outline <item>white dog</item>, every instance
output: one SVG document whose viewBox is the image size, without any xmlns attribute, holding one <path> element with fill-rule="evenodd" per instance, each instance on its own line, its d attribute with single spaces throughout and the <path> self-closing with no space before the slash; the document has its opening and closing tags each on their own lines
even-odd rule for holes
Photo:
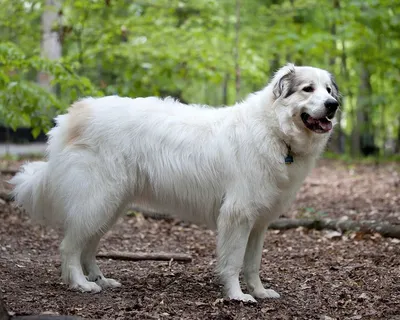
<svg viewBox="0 0 400 320">
<path fill-rule="evenodd" d="M 276 298 L 280 295 L 271 289 L 265 289 L 259 277 L 259 273 L 264 237 L 268 224 L 289 208 L 306 176 L 325 147 L 332 128 L 332 121 L 338 106 L 338 89 L 329 72 L 317 68 L 288 65 L 279 70 L 266 88 L 249 96 L 246 100 L 231 107 L 213 108 L 196 105 L 185 105 L 170 98 L 162 99 L 154 97 L 131 99 L 114 96 L 84 99 L 73 104 L 67 114 L 56 117 L 57 125 L 49 132 L 48 161 L 27 163 L 12 180 L 16 202 L 28 211 L 33 219 L 49 225 L 62 225 L 66 233 L 61 246 L 63 280 L 72 287 L 84 291 L 97 292 L 106 287 L 118 287 L 121 283 L 103 276 L 95 260 L 99 240 L 124 212 L 124 208 L 131 202 L 175 215 L 185 220 L 208 225 L 218 231 L 217 251 L 219 272 L 228 299 L 256 302 L 255 298 Z M 243 293 L 239 283 L 239 276 L 242 266 L 249 294 Z"/>
</svg>

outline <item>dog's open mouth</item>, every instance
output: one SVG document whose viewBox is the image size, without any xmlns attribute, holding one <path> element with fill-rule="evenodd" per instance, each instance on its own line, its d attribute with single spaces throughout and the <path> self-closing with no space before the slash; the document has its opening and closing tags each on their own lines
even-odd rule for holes
<svg viewBox="0 0 400 320">
<path fill-rule="evenodd" d="M 302 112 L 301 117 L 306 127 L 310 130 L 317 133 L 324 133 L 329 132 L 332 128 L 332 124 L 331 120 L 326 117 L 325 117 L 318 119 L 312 117 L 308 114 L 307 113 L 303 113 Z"/>
</svg>

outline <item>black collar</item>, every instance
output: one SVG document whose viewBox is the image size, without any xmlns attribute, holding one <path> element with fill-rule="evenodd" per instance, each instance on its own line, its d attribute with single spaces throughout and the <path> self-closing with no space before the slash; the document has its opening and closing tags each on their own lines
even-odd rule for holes
<svg viewBox="0 0 400 320">
<path fill-rule="evenodd" d="M 293 153 L 292 153 L 290 145 L 289 145 L 285 142 L 284 142 L 287 147 L 287 154 L 284 159 L 285 160 L 285 164 L 289 165 L 293 163 L 294 162 Z"/>
</svg>

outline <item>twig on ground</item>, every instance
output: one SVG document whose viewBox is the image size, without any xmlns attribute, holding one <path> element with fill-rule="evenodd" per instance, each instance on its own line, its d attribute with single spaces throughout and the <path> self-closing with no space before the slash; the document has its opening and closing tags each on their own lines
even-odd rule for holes
<svg viewBox="0 0 400 320">
<path fill-rule="evenodd" d="M 10 318 L 8 312 L 2 299 L 1 294 L 0 295 L 0 320 L 8 320 Z"/>
<path fill-rule="evenodd" d="M 80 317 L 73 316 L 53 315 L 44 314 L 40 315 L 18 316 L 10 316 L 7 310 L 3 301 L 0 295 L 0 320 L 84 320 Z"/>
<path fill-rule="evenodd" d="M 157 220 L 168 220 L 173 219 L 172 216 L 166 213 L 161 213 L 149 208 L 141 208 L 133 206 L 132 206 L 128 208 L 128 211 L 137 212 L 141 213 L 144 217 L 149 218 L 151 218 Z"/>
<path fill-rule="evenodd" d="M 10 169 L 4 169 L 0 170 L 0 173 L 3 175 L 15 175 L 18 171 L 18 169 L 12 169 L 8 168 Z"/>
<path fill-rule="evenodd" d="M 370 233 L 378 233 L 385 237 L 400 238 L 400 225 L 394 225 L 386 222 L 366 221 L 337 220 L 325 219 L 280 219 L 270 224 L 269 229 L 284 230 L 302 227 L 309 229 L 321 230 L 326 229 L 335 230 L 343 232 L 352 231 Z M 135 207 L 131 207 L 130 210 L 141 212 L 144 216 L 156 219 L 171 219 L 170 214 L 156 212 L 150 209 L 143 209 Z M 132 255 L 131 259 L 126 256 L 125 260 L 170 260 L 163 254 L 157 258 L 157 254 L 154 254 L 153 257 L 147 256 L 152 254 L 135 254 L 125 253 L 122 255 Z M 8 193 L 0 190 L 0 199 L 7 201 L 12 201 L 12 196 Z M 1 174 L 15 174 L 18 170 L 9 169 L 1 170 Z M 124 259 L 117 254 L 114 259 Z M 173 260 L 182 261 L 189 261 L 187 260 L 179 260 L 179 258 Z"/>
<path fill-rule="evenodd" d="M 107 252 L 103 253 L 96 254 L 98 258 L 105 258 L 117 260 L 125 260 L 132 261 L 147 260 L 164 261 L 168 261 L 172 260 L 182 262 L 191 262 L 192 258 L 190 255 L 177 253 L 141 253 L 119 252 Z"/>
<path fill-rule="evenodd" d="M 394 225 L 386 222 L 366 221 L 360 221 L 360 222 L 348 220 L 315 219 L 279 219 L 271 224 L 268 228 L 278 230 L 284 230 L 302 227 L 309 229 L 321 230 L 325 229 L 336 230 L 342 232 L 352 231 L 370 233 L 378 233 L 385 237 L 400 238 L 400 225 Z"/>
<path fill-rule="evenodd" d="M 322 230 L 326 229 L 335 230 L 342 232 L 353 231 L 353 232 L 378 233 L 385 237 L 400 238 L 400 225 L 391 224 L 387 222 L 367 221 L 336 220 L 330 219 L 290 219 L 282 218 L 270 224 L 269 229 L 282 230 L 292 229 L 302 227 L 309 229 Z M 140 212 L 145 216 L 158 219 L 171 219 L 170 215 L 163 213 L 159 213 L 149 209 L 134 208 L 135 211 Z"/>
<path fill-rule="evenodd" d="M 74 316 L 53 315 L 48 315 L 44 314 L 43 315 L 39 315 L 19 316 L 15 316 L 10 318 L 10 320 L 83 320 L 83 318 Z"/>
</svg>

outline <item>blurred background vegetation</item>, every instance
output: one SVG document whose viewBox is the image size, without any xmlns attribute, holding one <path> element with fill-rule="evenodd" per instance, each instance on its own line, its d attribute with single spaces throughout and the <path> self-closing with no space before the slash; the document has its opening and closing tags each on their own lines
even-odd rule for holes
<svg viewBox="0 0 400 320">
<path fill-rule="evenodd" d="M 265 86 L 271 75 L 282 65 L 290 61 L 300 65 L 311 65 L 327 69 L 335 75 L 344 97 L 340 121 L 330 144 L 331 152 L 354 156 L 367 155 L 392 156 L 400 153 L 400 19 L 400 2 L 392 0 L 156 0 L 26 0 L 0 0 L 0 124 L 8 139 L 13 130 L 24 127 L 29 129 L 35 137 L 52 126 L 52 116 L 65 110 L 71 102 L 82 96 L 97 96 L 115 94 L 134 97 L 151 95 L 164 96 L 171 95 L 185 102 L 218 105 L 228 105 Z"/>
</svg>

